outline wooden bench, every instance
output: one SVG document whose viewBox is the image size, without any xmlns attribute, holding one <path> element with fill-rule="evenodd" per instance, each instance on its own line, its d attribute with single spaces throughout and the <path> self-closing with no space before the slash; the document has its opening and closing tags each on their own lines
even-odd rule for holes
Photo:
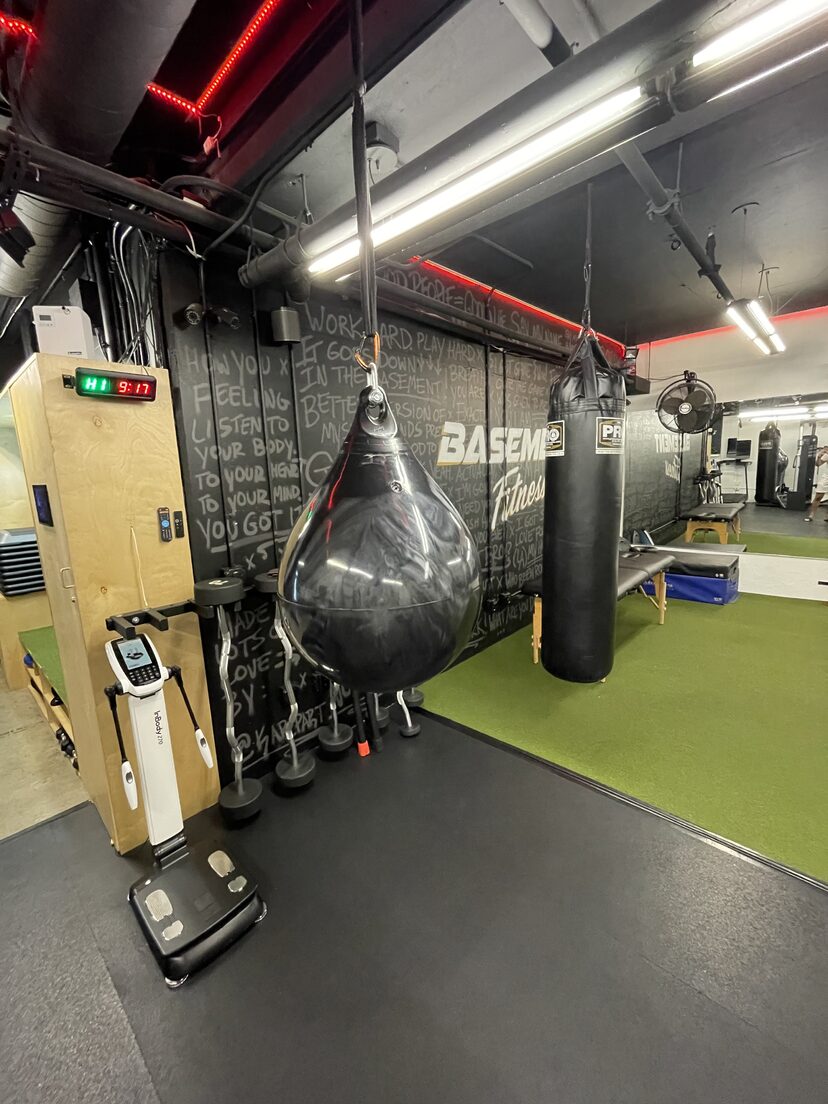
<svg viewBox="0 0 828 1104">
<path fill-rule="evenodd" d="M 618 600 L 640 589 L 658 611 L 658 624 L 663 625 L 665 620 L 667 601 L 666 571 L 673 563 L 676 557 L 659 549 L 635 549 L 619 555 L 618 580 Z M 541 577 L 523 584 L 522 593 L 534 598 L 532 633 L 532 643 L 533 663 L 538 664 L 542 630 L 542 606 L 543 590 Z M 643 584 L 649 580 L 653 581 L 656 596 L 650 596 L 643 591 Z"/>
<path fill-rule="evenodd" d="M 745 505 L 744 501 L 730 503 L 719 503 L 701 504 L 682 514 L 681 519 L 686 521 L 684 539 L 686 543 L 692 542 L 697 531 L 715 531 L 718 535 L 720 544 L 727 544 L 729 530 L 739 539 L 741 532 L 741 521 L 739 516 Z"/>
</svg>

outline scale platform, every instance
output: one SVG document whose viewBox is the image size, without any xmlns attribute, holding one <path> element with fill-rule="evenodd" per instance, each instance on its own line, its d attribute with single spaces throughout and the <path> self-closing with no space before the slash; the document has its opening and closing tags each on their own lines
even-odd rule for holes
<svg viewBox="0 0 828 1104">
<path fill-rule="evenodd" d="M 266 915 L 266 907 L 259 895 L 257 885 L 219 843 L 200 843 L 150 872 L 133 884 L 129 892 L 129 900 L 147 940 L 170 986 L 177 987 L 192 973 L 209 963 Z"/>
</svg>

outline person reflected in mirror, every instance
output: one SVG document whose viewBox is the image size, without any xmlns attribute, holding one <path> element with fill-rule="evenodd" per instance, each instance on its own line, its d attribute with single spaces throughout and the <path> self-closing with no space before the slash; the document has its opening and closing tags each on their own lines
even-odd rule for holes
<svg viewBox="0 0 828 1104">
<path fill-rule="evenodd" d="M 819 449 L 816 459 L 816 487 L 809 507 L 804 517 L 804 521 L 811 523 L 824 497 L 828 494 L 828 446 L 824 446 Z M 828 515 L 824 520 L 828 523 Z"/>
</svg>

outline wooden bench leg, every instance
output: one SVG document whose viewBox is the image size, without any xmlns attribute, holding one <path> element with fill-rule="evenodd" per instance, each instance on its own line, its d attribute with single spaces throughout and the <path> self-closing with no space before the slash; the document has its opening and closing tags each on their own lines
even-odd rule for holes
<svg viewBox="0 0 828 1104">
<path fill-rule="evenodd" d="M 542 599 L 536 596 L 534 600 L 532 635 L 533 664 L 538 664 L 539 660 L 539 652 L 541 641 L 542 611 Z"/>
<path fill-rule="evenodd" d="M 686 523 L 684 538 L 685 543 L 688 543 L 692 541 L 695 530 L 692 520 Z"/>
<path fill-rule="evenodd" d="M 711 524 L 718 535 L 720 544 L 728 544 L 728 522 L 716 522 Z"/>
<path fill-rule="evenodd" d="M 666 576 L 663 571 L 654 576 L 654 586 L 659 614 L 659 625 L 663 625 L 665 620 L 667 599 L 667 593 Z"/>
</svg>

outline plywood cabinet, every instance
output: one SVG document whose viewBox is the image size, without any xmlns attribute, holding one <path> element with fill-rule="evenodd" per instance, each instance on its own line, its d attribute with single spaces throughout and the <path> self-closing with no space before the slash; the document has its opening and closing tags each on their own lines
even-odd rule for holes
<svg viewBox="0 0 828 1104">
<path fill-rule="evenodd" d="M 30 494 L 35 483 L 47 486 L 53 525 L 43 524 L 31 500 L 46 585 L 63 666 L 81 776 L 119 851 L 128 851 L 147 838 L 143 813 L 129 810 L 121 785 L 119 752 L 103 687 L 114 680 L 104 653 L 104 642 L 113 635 L 105 628 L 106 617 L 129 610 L 181 601 L 193 595 L 192 567 L 187 539 L 160 540 L 157 508 L 185 511 L 168 376 L 161 368 L 153 371 L 159 382 L 155 402 L 135 402 L 78 395 L 63 383 L 78 367 L 107 368 L 100 362 L 40 354 L 32 358 L 10 388 L 23 463 Z M 216 774 L 204 765 L 176 687 L 169 683 L 166 694 L 183 812 L 186 817 L 214 803 L 219 789 Z M 167 633 L 150 632 L 165 663 L 180 665 L 198 718 L 211 744 L 212 736 L 198 622 L 194 614 L 174 619 Z M 129 755 L 133 752 L 127 710 L 122 702 L 121 715 Z"/>
</svg>

